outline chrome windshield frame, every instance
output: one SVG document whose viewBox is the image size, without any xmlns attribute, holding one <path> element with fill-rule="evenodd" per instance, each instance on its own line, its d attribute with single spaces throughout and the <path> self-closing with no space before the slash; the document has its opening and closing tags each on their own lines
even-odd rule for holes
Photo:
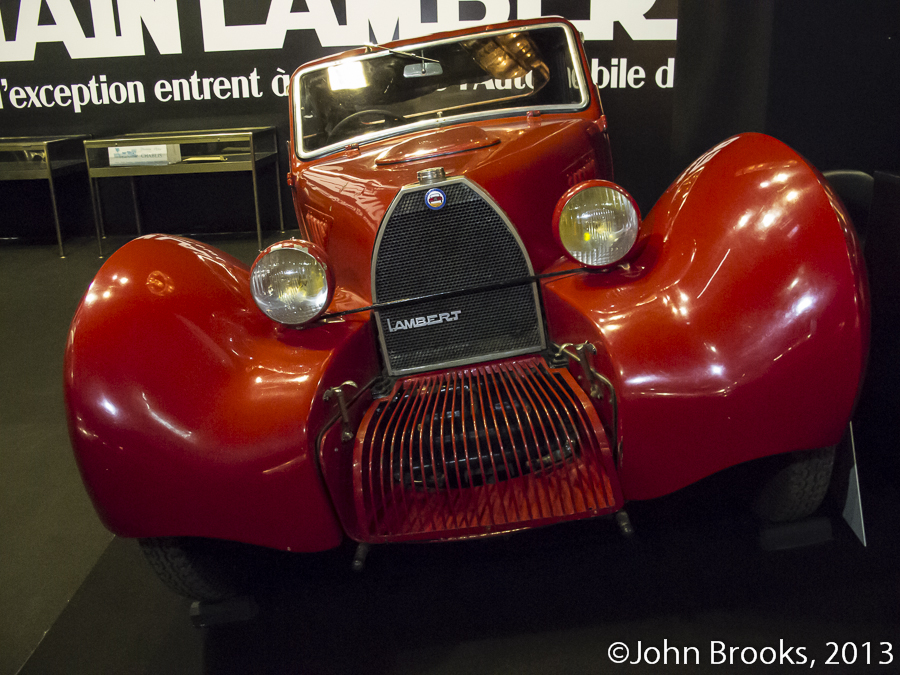
<svg viewBox="0 0 900 675">
<path fill-rule="evenodd" d="M 430 40 L 404 46 L 404 52 L 476 38 L 488 37 L 534 29 L 563 28 L 575 76 L 581 97 L 579 101 L 574 103 L 524 106 L 496 109 L 431 118 L 352 137 L 311 151 L 303 150 L 302 143 L 301 87 L 300 80 L 303 75 L 342 64 L 384 57 L 385 52 L 378 51 L 319 64 L 297 70 L 292 77 L 291 88 L 294 125 L 294 153 L 303 160 L 313 159 L 346 149 L 350 145 L 363 144 L 396 135 L 482 119 L 523 116 L 532 111 L 544 113 L 563 112 L 576 112 L 584 109 L 590 104 L 590 93 L 584 71 L 576 35 L 570 26 L 564 23 L 541 23 L 533 24 L 436 40 Z"/>
</svg>

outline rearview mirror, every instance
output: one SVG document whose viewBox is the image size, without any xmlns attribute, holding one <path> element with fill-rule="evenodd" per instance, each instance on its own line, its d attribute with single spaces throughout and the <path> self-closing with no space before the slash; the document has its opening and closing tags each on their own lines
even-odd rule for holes
<svg viewBox="0 0 900 675">
<path fill-rule="evenodd" d="M 421 63 L 411 64 L 404 67 L 403 74 L 404 78 L 409 78 L 435 76 L 443 74 L 442 66 L 438 63 L 422 61 Z"/>
</svg>

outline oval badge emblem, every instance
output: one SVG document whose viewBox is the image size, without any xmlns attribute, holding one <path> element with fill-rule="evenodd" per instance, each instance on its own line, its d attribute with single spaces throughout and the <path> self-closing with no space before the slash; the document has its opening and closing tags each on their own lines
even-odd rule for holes
<svg viewBox="0 0 900 675">
<path fill-rule="evenodd" d="M 446 195 L 441 189 L 433 188 L 426 193 L 425 198 L 426 205 L 433 210 L 439 210 L 446 204 Z"/>
</svg>

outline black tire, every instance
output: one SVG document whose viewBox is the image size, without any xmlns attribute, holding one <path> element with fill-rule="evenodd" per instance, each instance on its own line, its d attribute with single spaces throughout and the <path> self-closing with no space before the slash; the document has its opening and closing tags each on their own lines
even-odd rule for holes
<svg viewBox="0 0 900 675">
<path fill-rule="evenodd" d="M 219 601 L 240 594 L 247 580 L 247 560 L 243 545 L 232 542 L 183 537 L 140 538 L 140 546 L 151 567 L 163 582 L 177 594 L 196 600 Z"/>
<path fill-rule="evenodd" d="M 818 509 L 828 492 L 835 458 L 835 446 L 798 452 L 785 456 L 786 463 L 769 478 L 758 496 L 754 505 L 756 513 L 764 519 L 774 523 L 795 521 L 808 517 Z"/>
</svg>

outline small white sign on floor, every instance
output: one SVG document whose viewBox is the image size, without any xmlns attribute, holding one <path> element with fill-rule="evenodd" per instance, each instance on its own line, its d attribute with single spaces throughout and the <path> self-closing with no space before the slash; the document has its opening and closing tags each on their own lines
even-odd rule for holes
<svg viewBox="0 0 900 675">
<path fill-rule="evenodd" d="M 851 456 L 852 461 L 849 478 L 849 482 L 846 500 L 843 511 L 843 517 L 865 547 L 867 545 L 865 531 L 858 477 L 856 452 L 852 421 L 849 428 Z"/>
</svg>

